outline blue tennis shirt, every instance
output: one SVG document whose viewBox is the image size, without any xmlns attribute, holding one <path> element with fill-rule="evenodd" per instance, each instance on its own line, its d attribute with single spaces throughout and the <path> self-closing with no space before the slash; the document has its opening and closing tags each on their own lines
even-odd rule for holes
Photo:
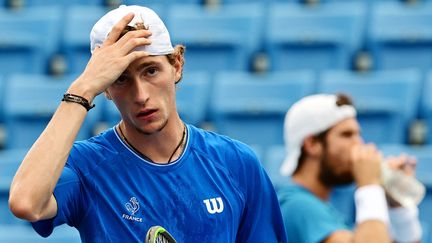
<svg viewBox="0 0 432 243">
<path fill-rule="evenodd" d="M 291 182 L 288 185 L 278 191 L 279 198 L 287 235 L 291 242 L 302 243 L 320 243 L 336 231 L 341 230 L 349 230 L 344 218 L 334 207 L 327 202 L 320 199 L 305 188 L 295 183 Z"/>
<path fill-rule="evenodd" d="M 88 140 L 75 143 L 72 149 L 65 167 L 54 191 L 58 206 L 58 212 L 54 218 L 33 223 L 34 229 L 44 237 L 51 235 L 54 227 L 65 223 L 78 229 L 83 242 L 143 242 L 147 231 L 151 226 L 160 225 L 167 229 L 178 242 L 287 242 L 278 201 L 273 187 L 268 177 L 251 149 L 242 143 L 220 135 L 187 125 L 188 133 L 185 149 L 177 160 L 167 165 L 154 164 L 140 157 L 122 141 L 114 128 Z"/>
</svg>

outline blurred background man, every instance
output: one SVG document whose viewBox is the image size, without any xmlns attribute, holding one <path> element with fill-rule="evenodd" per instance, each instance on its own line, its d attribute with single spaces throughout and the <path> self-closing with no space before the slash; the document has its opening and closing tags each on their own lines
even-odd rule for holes
<svg viewBox="0 0 432 243">
<path fill-rule="evenodd" d="M 397 208 L 388 208 L 387 202 L 381 179 L 382 156 L 373 144 L 365 144 L 362 139 L 360 127 L 356 119 L 356 111 L 349 97 L 342 95 L 317 94 L 303 98 L 294 104 L 291 109 L 287 112 L 285 126 L 285 136 L 287 143 L 287 156 L 281 168 L 281 172 L 285 175 L 291 175 L 291 184 L 279 189 L 279 196 L 287 233 L 291 240 L 297 242 L 389 242 L 392 238 L 398 242 L 418 242 L 421 238 L 421 227 L 418 220 L 418 212 L 415 204 L 405 208 L 399 204 Z M 356 182 L 357 189 L 355 193 L 356 215 L 356 227 L 352 231 L 347 225 L 343 217 L 328 202 L 332 189 L 337 186 L 349 184 Z M 406 155 L 392 160 L 392 167 L 401 167 L 405 161 Z M 409 173 L 414 167 L 406 168 Z M 390 225 L 394 235 L 390 235 Z"/>
</svg>

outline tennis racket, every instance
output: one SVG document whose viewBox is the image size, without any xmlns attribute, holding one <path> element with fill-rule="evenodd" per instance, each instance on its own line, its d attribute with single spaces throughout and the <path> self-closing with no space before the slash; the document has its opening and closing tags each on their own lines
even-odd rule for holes
<svg viewBox="0 0 432 243">
<path fill-rule="evenodd" d="M 147 231 L 146 238 L 146 243 L 176 243 L 176 241 L 167 230 L 160 226 L 153 226 Z"/>
</svg>

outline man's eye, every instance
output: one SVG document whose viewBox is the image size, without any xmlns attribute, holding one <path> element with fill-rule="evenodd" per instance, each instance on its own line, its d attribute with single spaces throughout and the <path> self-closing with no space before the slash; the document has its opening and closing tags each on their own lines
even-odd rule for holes
<svg viewBox="0 0 432 243">
<path fill-rule="evenodd" d="M 127 82 L 127 77 L 121 76 L 115 81 L 115 84 L 119 85 L 123 84 Z"/>
<path fill-rule="evenodd" d="M 156 74 L 157 74 L 158 71 L 157 68 L 151 67 L 152 68 L 148 68 L 146 71 L 148 75 L 152 76 Z"/>
</svg>

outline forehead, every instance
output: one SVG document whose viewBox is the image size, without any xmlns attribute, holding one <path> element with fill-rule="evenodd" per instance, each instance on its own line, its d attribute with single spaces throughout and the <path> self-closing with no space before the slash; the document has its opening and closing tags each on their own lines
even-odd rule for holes
<svg viewBox="0 0 432 243">
<path fill-rule="evenodd" d="M 127 71 L 133 71 L 143 66 L 158 65 L 164 65 L 169 64 L 168 58 L 165 56 L 146 56 L 137 59 L 130 64 L 127 69 Z"/>
<path fill-rule="evenodd" d="M 345 119 L 338 123 L 329 130 L 329 133 L 338 133 L 348 131 L 356 131 L 356 132 L 360 130 L 360 126 L 356 118 L 352 117 L 354 118 L 349 118 Z"/>
</svg>

